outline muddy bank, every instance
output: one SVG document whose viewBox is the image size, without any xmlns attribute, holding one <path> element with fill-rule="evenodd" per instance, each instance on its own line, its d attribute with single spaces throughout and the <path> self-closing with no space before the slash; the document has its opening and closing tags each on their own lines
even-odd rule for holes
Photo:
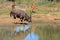
<svg viewBox="0 0 60 40">
<path fill-rule="evenodd" d="M 42 14 L 33 14 L 32 17 L 32 23 L 42 23 L 40 22 L 49 23 L 60 23 L 60 17 L 57 16 L 53 16 L 49 14 L 46 15 Z M 10 25 L 12 25 L 13 24 L 14 26 L 14 22 L 16 22 L 20 23 L 19 19 L 14 20 L 13 18 L 8 15 L 0 15 L 0 26 L 7 25 L 5 26 Z"/>
</svg>

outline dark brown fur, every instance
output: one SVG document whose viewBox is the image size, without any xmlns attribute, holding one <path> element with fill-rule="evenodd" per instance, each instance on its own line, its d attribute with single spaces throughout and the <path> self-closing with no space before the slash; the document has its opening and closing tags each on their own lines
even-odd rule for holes
<svg viewBox="0 0 60 40">
<path fill-rule="evenodd" d="M 13 10 L 10 12 L 10 16 L 13 16 L 14 18 L 14 19 L 18 18 L 22 21 L 21 22 L 24 20 L 25 21 L 31 22 L 31 15 L 30 17 L 24 12 L 26 11 L 21 10 L 17 9 L 19 10 Z"/>
</svg>

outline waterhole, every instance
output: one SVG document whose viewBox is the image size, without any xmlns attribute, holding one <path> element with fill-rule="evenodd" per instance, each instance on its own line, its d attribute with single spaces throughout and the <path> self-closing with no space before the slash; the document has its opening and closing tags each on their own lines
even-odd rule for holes
<svg viewBox="0 0 60 40">
<path fill-rule="evenodd" d="M 13 28 L 13 26 L 11 27 L 0 27 L 0 35 L 1 35 L 0 39 L 5 40 L 39 40 L 39 36 L 37 34 L 36 35 L 34 31 L 32 31 L 32 24 L 18 24 L 20 25 L 16 24 L 15 24 Z"/>
</svg>

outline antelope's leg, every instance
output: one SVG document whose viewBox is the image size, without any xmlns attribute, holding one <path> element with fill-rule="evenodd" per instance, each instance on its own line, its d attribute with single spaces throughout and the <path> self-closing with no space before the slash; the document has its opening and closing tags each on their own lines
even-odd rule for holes
<svg viewBox="0 0 60 40">
<path fill-rule="evenodd" d="M 21 19 L 21 22 L 24 23 L 24 19 Z"/>
<path fill-rule="evenodd" d="M 16 22 L 16 15 L 13 15 L 14 21 L 15 24 Z"/>
<path fill-rule="evenodd" d="M 21 18 L 21 23 L 23 21 Z"/>
</svg>

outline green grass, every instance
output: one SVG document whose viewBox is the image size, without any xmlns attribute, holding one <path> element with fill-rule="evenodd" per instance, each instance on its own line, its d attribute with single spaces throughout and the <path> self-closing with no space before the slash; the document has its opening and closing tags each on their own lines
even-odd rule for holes
<svg viewBox="0 0 60 40">
<path fill-rule="evenodd" d="M 6 9 L 1 10 L 0 8 L 0 15 L 5 14 L 9 14 L 10 12 L 10 10 Z"/>
<path fill-rule="evenodd" d="M 54 2 L 49 2 L 46 0 L 35 0 L 37 1 L 31 0 L 16 0 L 17 3 L 23 4 L 28 6 L 32 4 L 30 3 L 33 3 L 34 2 L 36 6 L 39 6 L 44 5 L 50 7 L 56 6 L 60 6 L 59 3 L 60 5 L 60 3 Z"/>
<path fill-rule="evenodd" d="M 56 24 L 52 24 L 48 23 L 49 24 L 43 23 L 38 25 L 37 26 L 36 31 L 35 31 L 39 36 L 40 40 L 60 40 L 60 25 Z"/>
<path fill-rule="evenodd" d="M 54 15 L 54 11 L 55 12 L 60 12 L 60 10 L 56 9 L 58 10 L 53 10 L 49 9 L 50 10 L 44 9 L 45 10 L 40 9 L 39 5 L 40 6 L 43 6 L 41 7 L 46 6 L 44 7 L 48 6 L 48 8 L 50 7 L 54 8 L 52 7 L 60 7 L 60 3 L 52 2 L 51 2 L 40 0 L 35 1 L 33 0 L 32 1 L 30 0 L 16 0 L 17 3 L 21 2 L 20 3 L 18 6 L 22 7 L 23 8 L 27 7 L 27 9 L 29 5 L 30 6 L 32 5 L 30 4 L 34 1 L 35 4 L 37 8 L 35 12 L 36 12 L 36 14 L 40 13 L 41 14 L 49 14 L 47 13 L 52 12 Z M 0 10 L 0 15 L 3 14 L 9 14 L 9 10 Z M 30 10 L 28 9 L 26 11 L 29 15 L 30 14 Z M 20 5 L 21 3 L 23 5 Z M 2 0 L 0 0 L 0 1 L 1 1 Z M 34 12 L 34 14 L 35 14 L 35 13 Z M 59 13 L 57 13 L 57 14 L 58 14 Z"/>
<path fill-rule="evenodd" d="M 0 40 L 8 40 L 12 39 L 10 33 L 7 29 L 0 29 Z"/>
</svg>

